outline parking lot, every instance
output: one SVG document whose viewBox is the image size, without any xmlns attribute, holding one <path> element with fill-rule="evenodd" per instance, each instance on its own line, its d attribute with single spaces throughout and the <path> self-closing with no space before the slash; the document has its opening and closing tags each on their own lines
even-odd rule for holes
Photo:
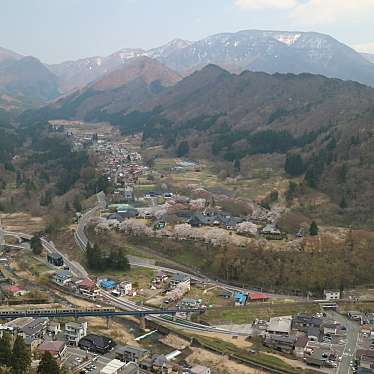
<svg viewBox="0 0 374 374">
<path fill-rule="evenodd" d="M 114 353 L 110 352 L 104 356 L 93 354 L 95 353 L 88 352 L 75 347 L 68 347 L 64 356 L 64 360 L 63 361 L 65 366 L 69 372 L 85 372 L 95 374 L 99 374 L 102 368 L 108 364 L 113 358 L 113 354 Z"/>
</svg>

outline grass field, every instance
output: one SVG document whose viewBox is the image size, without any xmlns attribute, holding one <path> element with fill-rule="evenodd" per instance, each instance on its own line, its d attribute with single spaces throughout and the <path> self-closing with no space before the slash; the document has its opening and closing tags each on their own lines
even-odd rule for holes
<svg viewBox="0 0 374 374">
<path fill-rule="evenodd" d="M 272 317 L 280 316 L 293 315 L 300 313 L 312 313 L 319 312 L 320 308 L 317 304 L 305 303 L 294 303 L 291 302 L 287 303 L 266 303 L 250 304 L 244 307 L 215 308 L 206 311 L 201 317 L 201 319 L 210 323 L 211 324 L 224 324 L 230 322 L 238 324 L 252 323 L 256 318 L 267 320 Z"/>
</svg>

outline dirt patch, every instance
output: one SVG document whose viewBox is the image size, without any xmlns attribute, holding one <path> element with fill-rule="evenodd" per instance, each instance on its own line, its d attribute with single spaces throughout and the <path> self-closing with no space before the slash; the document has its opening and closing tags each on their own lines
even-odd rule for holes
<svg viewBox="0 0 374 374">
<path fill-rule="evenodd" d="M 129 344 L 133 346 L 140 347 L 139 343 L 134 340 L 135 338 L 126 328 L 119 323 L 112 321 L 111 328 L 107 329 L 107 324 L 105 319 L 96 317 L 90 317 L 86 319 L 89 325 L 89 329 L 94 332 L 100 334 L 104 335 L 109 336 L 115 340 L 118 344 L 122 344 L 124 345 Z"/>
<path fill-rule="evenodd" d="M 171 334 L 169 334 L 163 337 L 164 338 L 159 339 L 160 342 L 172 348 L 179 350 L 183 350 L 190 346 L 190 342 L 177 336 L 178 335 Z"/>
<path fill-rule="evenodd" d="M 257 374 L 264 373 L 266 372 L 256 369 L 250 368 L 244 365 L 235 362 L 230 360 L 227 356 L 223 356 L 216 354 L 210 352 L 199 348 L 191 348 L 192 354 L 187 357 L 186 361 L 191 365 L 201 365 L 206 366 L 211 368 L 213 373 L 222 374 L 236 373 L 237 374 Z"/>
</svg>

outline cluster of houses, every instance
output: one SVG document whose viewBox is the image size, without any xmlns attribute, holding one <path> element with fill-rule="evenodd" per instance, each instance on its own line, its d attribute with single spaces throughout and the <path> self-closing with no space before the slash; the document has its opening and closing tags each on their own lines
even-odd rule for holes
<svg viewBox="0 0 374 374">
<path fill-rule="evenodd" d="M 314 315 L 302 314 L 292 316 L 272 317 L 266 327 L 263 344 L 268 348 L 288 354 L 293 354 L 299 359 L 303 360 L 306 364 L 317 367 L 337 367 L 337 362 L 341 359 L 336 352 L 327 347 L 332 341 L 344 338 L 346 335 L 346 327 L 335 321 L 325 317 L 319 313 Z"/>
<path fill-rule="evenodd" d="M 14 340 L 17 335 L 22 336 L 32 355 L 36 358 L 40 357 L 45 351 L 49 351 L 56 359 L 61 360 L 65 353 L 67 346 L 78 346 L 80 341 L 87 335 L 87 322 L 66 322 L 63 329 L 59 322 L 53 321 L 46 317 L 32 318 L 34 317 L 20 317 L 0 325 L 0 337 L 5 332 L 10 333 Z"/>
<path fill-rule="evenodd" d="M 68 346 L 77 347 L 85 351 L 89 351 L 100 355 L 104 355 L 111 351 L 112 360 L 100 370 L 100 374 L 132 373 L 128 369 L 130 363 L 135 363 L 137 367 L 152 373 L 161 374 L 183 373 L 190 374 L 210 374 L 210 368 L 198 365 L 193 367 L 182 367 L 173 360 L 173 359 L 182 352 L 177 351 L 164 355 L 152 355 L 150 351 L 146 349 L 129 345 L 119 346 L 110 338 L 105 336 L 88 333 L 88 327 L 87 322 L 73 321 L 67 322 L 63 325 L 59 322 L 50 320 L 46 317 L 41 318 L 21 317 L 0 325 L 0 337 L 5 333 L 9 333 L 13 340 L 19 335 L 23 337 L 26 344 L 35 360 L 40 359 L 45 352 L 48 352 L 62 365 L 68 355 L 67 350 Z"/>
<path fill-rule="evenodd" d="M 95 145 L 94 149 L 98 156 L 100 161 L 100 167 L 108 181 L 112 183 L 114 187 L 113 196 L 113 202 L 131 201 L 134 199 L 133 190 L 133 185 L 137 182 L 139 177 L 143 174 L 144 168 L 141 164 L 141 155 L 137 152 L 130 152 L 125 144 L 107 141 Z"/>
<path fill-rule="evenodd" d="M 116 359 L 126 363 L 134 362 L 143 370 L 159 374 L 171 374 L 175 373 L 194 374 L 211 374 L 211 369 L 207 366 L 197 365 L 190 367 L 182 366 L 172 360 L 182 352 L 178 351 L 175 351 L 165 355 L 152 355 L 149 350 L 129 345 L 125 346 L 120 346 L 116 347 L 115 352 Z"/>
<path fill-rule="evenodd" d="M 68 288 L 73 293 L 91 300 L 96 300 L 99 294 L 100 288 L 111 293 L 116 296 L 137 296 L 137 291 L 133 287 L 132 282 L 125 280 L 121 282 L 105 278 L 94 281 L 88 278 L 84 279 L 76 279 L 69 270 L 61 270 L 56 272 L 52 276 L 52 282 L 59 286 Z"/>
</svg>

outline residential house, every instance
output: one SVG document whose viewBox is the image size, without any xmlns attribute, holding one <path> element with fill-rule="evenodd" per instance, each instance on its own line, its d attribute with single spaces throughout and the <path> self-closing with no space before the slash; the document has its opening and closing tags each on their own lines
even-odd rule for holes
<svg viewBox="0 0 374 374">
<path fill-rule="evenodd" d="M 270 239 L 279 240 L 283 239 L 283 236 L 281 232 L 275 225 L 271 224 L 267 224 L 261 231 L 261 235 L 263 235 L 266 239 Z"/>
<path fill-rule="evenodd" d="M 95 282 L 90 279 L 84 279 L 77 282 L 76 281 L 76 285 L 80 294 L 91 299 L 95 300 L 96 298 L 99 294 L 99 290 L 97 287 Z"/>
<path fill-rule="evenodd" d="M 292 328 L 295 330 L 301 331 L 306 333 L 310 327 L 316 327 L 320 328 L 323 322 L 322 318 L 316 317 L 309 315 L 301 314 L 293 317 L 292 324 Z"/>
<path fill-rule="evenodd" d="M 294 353 L 297 358 L 303 358 L 305 349 L 308 343 L 308 337 L 305 335 L 300 335 L 296 340 L 294 347 Z"/>
<path fill-rule="evenodd" d="M 129 345 L 125 345 L 127 346 L 118 346 L 115 351 L 115 357 L 120 360 L 124 362 L 134 362 L 138 363 L 142 361 L 146 358 L 149 357 L 150 353 L 148 350 L 142 348 L 136 347 Z"/>
<path fill-rule="evenodd" d="M 170 279 L 170 288 L 173 289 L 174 289 L 179 285 L 183 284 L 184 285 L 189 289 L 190 289 L 191 282 L 191 278 L 187 274 L 179 273 L 174 273 Z"/>
<path fill-rule="evenodd" d="M 104 354 L 108 352 L 113 348 L 115 344 L 110 338 L 103 336 L 93 334 L 89 334 L 81 339 L 78 344 L 78 345 L 81 349 L 90 351 L 102 354 Z"/>
<path fill-rule="evenodd" d="M 129 281 L 122 281 L 119 286 L 125 296 L 126 295 L 132 294 L 132 283 Z"/>
<path fill-rule="evenodd" d="M 55 252 L 51 252 L 47 254 L 47 259 L 48 263 L 53 264 L 51 265 L 59 267 L 64 265 L 64 261 L 62 256 L 59 253 Z"/>
<path fill-rule="evenodd" d="M 101 369 L 100 374 L 111 374 L 124 373 L 126 365 L 125 363 L 116 359 L 115 359 L 111 361 L 105 366 Z"/>
<path fill-rule="evenodd" d="M 67 344 L 77 346 L 80 340 L 87 335 L 87 322 L 69 322 L 64 325 L 66 326 L 65 327 L 64 332 Z"/>
<path fill-rule="evenodd" d="M 275 350 L 285 353 L 289 354 L 293 351 L 296 340 L 296 339 L 297 338 L 293 337 L 278 335 L 274 335 L 268 334 L 266 336 L 263 344 L 268 347 Z"/>
<path fill-rule="evenodd" d="M 57 284 L 61 286 L 64 286 L 71 282 L 72 282 L 72 275 L 69 271 L 63 270 L 65 271 L 60 271 L 55 273 L 53 277 L 53 281 Z"/>
<path fill-rule="evenodd" d="M 3 289 L 6 295 L 7 295 L 10 297 L 20 297 L 25 295 L 29 292 L 25 290 L 17 285 L 11 285 L 9 286 L 5 286 Z"/>
<path fill-rule="evenodd" d="M 40 344 L 37 348 L 37 352 L 40 357 L 46 352 L 48 352 L 56 359 L 62 359 L 66 351 L 66 345 L 64 341 L 44 341 L 44 342 Z"/>
<path fill-rule="evenodd" d="M 341 295 L 340 290 L 324 290 L 324 299 L 328 301 L 337 300 L 339 300 Z"/>
<path fill-rule="evenodd" d="M 61 326 L 59 322 L 51 321 L 48 323 L 47 332 L 48 333 L 54 336 L 56 336 L 60 331 L 61 333 Z"/>
<path fill-rule="evenodd" d="M 26 344 L 31 344 L 34 340 L 43 339 L 46 334 L 48 326 L 49 319 L 46 317 L 39 317 L 41 318 L 36 318 L 34 319 L 29 323 L 24 326 L 19 330 L 19 334 L 22 335 L 25 340 Z"/>
<path fill-rule="evenodd" d="M 169 362 L 165 356 L 166 355 L 159 355 L 154 358 L 152 365 L 152 371 L 156 373 L 157 374 L 171 374 L 173 371 L 173 364 Z"/>
<path fill-rule="evenodd" d="M 292 317 L 290 316 L 284 316 L 282 317 L 275 317 L 271 318 L 267 328 L 267 333 L 269 334 L 278 335 L 289 336 L 291 331 Z"/>
</svg>

